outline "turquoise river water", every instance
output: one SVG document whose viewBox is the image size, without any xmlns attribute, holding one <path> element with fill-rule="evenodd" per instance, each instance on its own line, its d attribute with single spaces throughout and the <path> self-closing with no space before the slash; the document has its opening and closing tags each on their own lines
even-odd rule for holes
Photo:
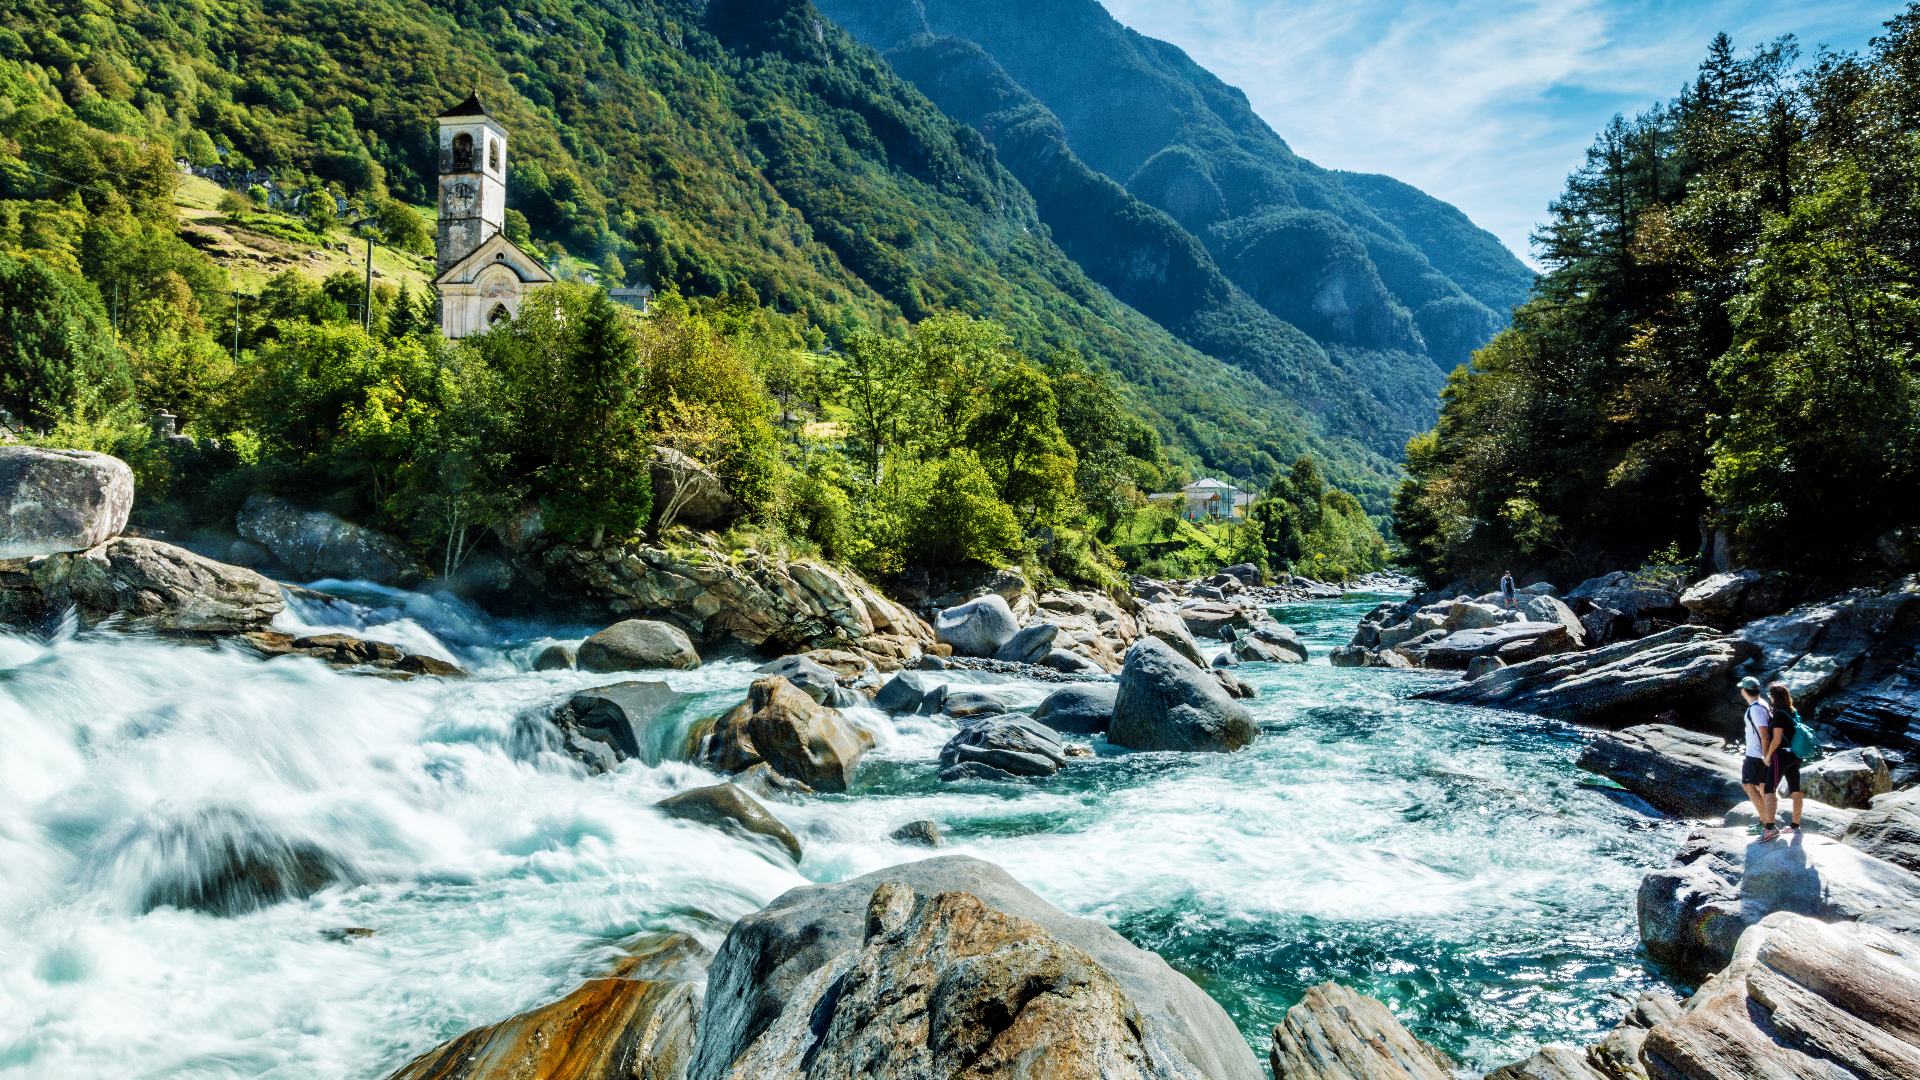
<svg viewBox="0 0 1920 1080">
<path fill-rule="evenodd" d="M 879 739 L 852 793 L 774 807 L 807 848 L 797 870 L 758 847 L 657 814 L 652 802 L 715 777 L 672 757 L 670 732 L 649 757 L 594 778 L 540 746 L 540 710 L 605 676 L 527 670 L 538 647 L 592 629 L 501 623 L 443 599 L 338 584 L 356 603 L 302 604 L 282 618 L 289 628 L 340 627 L 462 662 L 477 679 L 400 682 L 343 674 L 306 660 L 273 660 L 105 634 L 0 641 L 0 1077 L 379 1077 L 445 1037 L 554 998 L 607 966 L 622 940 L 649 929 L 684 929 L 716 946 L 729 922 L 804 882 L 838 880 L 927 854 L 886 839 L 895 826 L 922 817 L 942 823 L 951 849 L 992 860 L 1063 909 L 1104 920 L 1195 978 L 1228 1009 L 1263 1058 L 1267 1032 L 1307 985 L 1334 978 L 1388 1001 L 1416 1032 L 1482 1069 L 1523 1055 L 1543 1041 L 1591 1039 L 1614 1023 L 1637 992 L 1658 982 L 1637 952 L 1631 903 L 1640 874 L 1671 856 L 1677 829 L 1605 794 L 1573 767 L 1584 736 L 1562 723 L 1408 701 L 1433 674 L 1329 668 L 1323 659 L 1378 597 L 1277 608 L 1315 652 L 1307 666 L 1244 665 L 1262 737 L 1234 756 L 1100 753 L 1041 783 L 942 785 L 933 764 L 950 722 L 853 712 Z M 154 904 L 221 849 L 291 847 L 320 852 L 360 883 L 225 918 Z M 681 725 L 735 703 L 753 675 L 747 660 L 660 675 L 686 695 Z M 1023 708 L 1038 702 L 1048 687 L 1015 681 L 994 687 Z M 373 936 L 341 939 L 341 927 L 370 927 Z"/>
</svg>

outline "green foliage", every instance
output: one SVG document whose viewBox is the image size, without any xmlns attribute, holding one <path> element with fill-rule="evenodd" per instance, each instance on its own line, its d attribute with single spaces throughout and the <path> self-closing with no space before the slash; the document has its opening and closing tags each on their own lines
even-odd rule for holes
<svg viewBox="0 0 1920 1080">
<path fill-rule="evenodd" d="M 587 286 L 562 284 L 548 287 L 523 303 L 520 315 L 474 340 L 474 350 L 502 379 L 504 456 L 510 481 L 525 485 L 542 503 L 545 525 L 562 537 L 593 542 L 636 535 L 645 527 L 652 509 L 645 368 L 629 314 L 613 304 L 602 290 Z"/>
<path fill-rule="evenodd" d="M 1724 36 L 1715 41 L 1693 84 L 1678 99 L 1631 120 L 1617 118 L 1598 138 L 1536 239 L 1549 271 L 1508 329 L 1450 379 L 1437 427 L 1408 445 L 1408 481 L 1395 498 L 1396 529 L 1412 560 L 1434 581 L 1513 564 L 1570 577 L 1644 562 L 1652 553 L 1726 528 L 1742 560 L 1790 566 L 1815 561 L 1830 572 L 1880 557 L 1881 539 L 1913 521 L 1920 488 L 1920 192 L 1919 5 L 1894 18 L 1866 56 L 1825 56 L 1803 68 L 1789 39 L 1739 56 Z"/>
<path fill-rule="evenodd" d="M 1249 511 L 1248 524 L 1241 532 L 1235 555 L 1275 572 L 1293 572 L 1320 580 L 1339 580 L 1385 567 L 1388 560 L 1387 544 L 1357 499 L 1349 493 L 1327 486 L 1317 462 L 1309 456 L 1297 459 L 1286 476 L 1277 477 Z"/>
<path fill-rule="evenodd" d="M 896 509 L 903 517 L 903 553 L 910 564 L 940 566 L 1002 563 L 1020 546 L 1021 532 L 1013 512 L 1002 499 L 993 477 L 974 452 L 962 449 L 931 465 L 910 468 L 898 482 Z"/>
<path fill-rule="evenodd" d="M 128 398 L 131 388 L 128 359 L 115 340 L 97 295 L 86 281 L 33 261 L 0 255 L 0 406 L 15 425 L 39 431 L 67 419 L 84 419 Z"/>
<path fill-rule="evenodd" d="M 222 212 L 247 229 L 309 247 L 340 236 L 335 197 L 397 249 L 425 250 L 424 221 L 410 208 L 432 200 L 428 118 L 475 87 L 513 137 L 507 234 L 553 261 L 599 268 L 602 276 L 710 298 L 747 288 L 761 306 L 797 317 L 837 344 L 861 330 L 890 334 L 938 312 L 962 312 L 998 323 L 1013 346 L 1032 358 L 1070 351 L 1128 387 L 1128 406 L 1180 468 L 1259 476 L 1303 451 L 1320 453 L 1337 479 L 1381 510 L 1394 472 L 1389 443 L 1431 403 L 1424 387 L 1387 405 L 1367 404 L 1378 358 L 1332 357 L 1244 296 L 1213 297 L 1215 277 L 1194 278 L 1194 312 L 1171 331 L 1117 300 L 1057 245 L 1031 194 L 973 129 L 943 115 L 878 57 L 801 4 L 698 4 L 685 0 L 558 0 L 513 16 L 491 4 L 432 5 L 425 0 L 220 0 L 214 3 L 109 1 L 84 8 L 28 0 L 0 16 L 10 47 L 0 51 L 0 251 L 26 249 L 94 282 L 109 312 L 145 288 L 146 274 L 100 275 L 79 257 L 88 219 L 125 214 L 179 243 L 170 208 L 174 156 L 248 176 L 248 199 L 222 200 Z M 189 277 L 205 327 L 230 327 L 226 282 Z M 299 197 L 305 219 L 259 211 L 271 189 L 275 200 Z M 242 349 L 260 344 L 273 319 L 248 313 Z M 1183 302 L 1180 287 L 1122 292 L 1146 304 L 1154 293 Z M 1164 214 L 1136 204 L 1128 220 L 1166 225 Z M 1403 415 L 1397 426 L 1371 423 L 1385 408 Z M 204 255 L 169 254 L 211 271 Z"/>
</svg>

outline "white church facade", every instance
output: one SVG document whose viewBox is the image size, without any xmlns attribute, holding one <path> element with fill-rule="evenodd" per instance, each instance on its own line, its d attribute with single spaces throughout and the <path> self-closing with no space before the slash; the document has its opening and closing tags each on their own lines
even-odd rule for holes
<svg viewBox="0 0 1920 1080">
<path fill-rule="evenodd" d="M 438 116 L 438 193 L 437 274 L 433 284 L 439 299 L 441 332 L 452 339 L 485 332 L 492 324 L 515 317 L 529 294 L 555 280 L 542 264 L 505 236 L 507 132 L 487 114 L 475 94 L 465 100 Z"/>
</svg>

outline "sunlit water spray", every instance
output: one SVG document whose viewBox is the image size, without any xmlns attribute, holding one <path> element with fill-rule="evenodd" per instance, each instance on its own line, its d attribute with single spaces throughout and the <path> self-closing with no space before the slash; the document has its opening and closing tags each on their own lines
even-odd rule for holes
<svg viewBox="0 0 1920 1080">
<path fill-rule="evenodd" d="M 0 641 L 0 1074 L 74 1077 L 377 1077 L 442 1039 L 555 997 L 605 967 L 634 933 L 671 927 L 717 944 L 727 924 L 797 884 L 848 877 L 927 854 L 887 839 L 891 828 L 921 817 L 942 823 L 951 849 L 993 860 L 1062 908 L 1104 919 L 1195 977 L 1226 1006 L 1256 1046 L 1304 987 L 1332 977 L 1389 1000 L 1419 1033 L 1486 1067 L 1546 1041 L 1597 1036 L 1651 980 L 1636 954 L 1631 898 L 1640 873 L 1667 860 L 1674 832 L 1586 786 L 1572 764 L 1582 736 L 1562 725 L 1406 701 L 1431 675 L 1324 666 L 1245 667 L 1263 737 L 1237 755 L 1102 755 L 1035 784 L 940 784 L 934 759 L 951 723 L 853 711 L 878 740 L 853 793 L 774 807 L 807 847 L 798 871 L 770 849 L 659 815 L 653 802 L 716 777 L 683 761 L 635 762 L 593 777 L 555 751 L 538 718 L 558 700 L 607 676 L 527 670 L 542 645 L 576 640 L 590 628 L 503 623 L 443 598 L 336 582 L 342 601 L 297 600 L 280 621 L 291 632 L 344 630 L 461 663 L 478 678 L 402 682 L 339 673 L 304 657 L 274 660 L 111 635 Z M 725 659 L 692 672 L 650 673 L 685 694 L 674 732 L 735 703 L 753 676 L 749 662 Z M 1286 609 L 1317 653 L 1343 641 L 1368 603 L 1357 600 Z M 993 688 L 1027 708 L 1048 688 L 1015 683 Z"/>
</svg>

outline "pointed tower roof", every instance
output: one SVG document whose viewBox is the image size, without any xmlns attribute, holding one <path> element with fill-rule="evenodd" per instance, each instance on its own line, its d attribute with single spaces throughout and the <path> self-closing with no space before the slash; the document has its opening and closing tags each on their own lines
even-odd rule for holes
<svg viewBox="0 0 1920 1080">
<path fill-rule="evenodd" d="M 477 95 L 477 90 L 470 93 L 466 99 L 441 113 L 438 117 L 442 119 L 473 116 L 485 117 L 489 115 Z"/>
</svg>

